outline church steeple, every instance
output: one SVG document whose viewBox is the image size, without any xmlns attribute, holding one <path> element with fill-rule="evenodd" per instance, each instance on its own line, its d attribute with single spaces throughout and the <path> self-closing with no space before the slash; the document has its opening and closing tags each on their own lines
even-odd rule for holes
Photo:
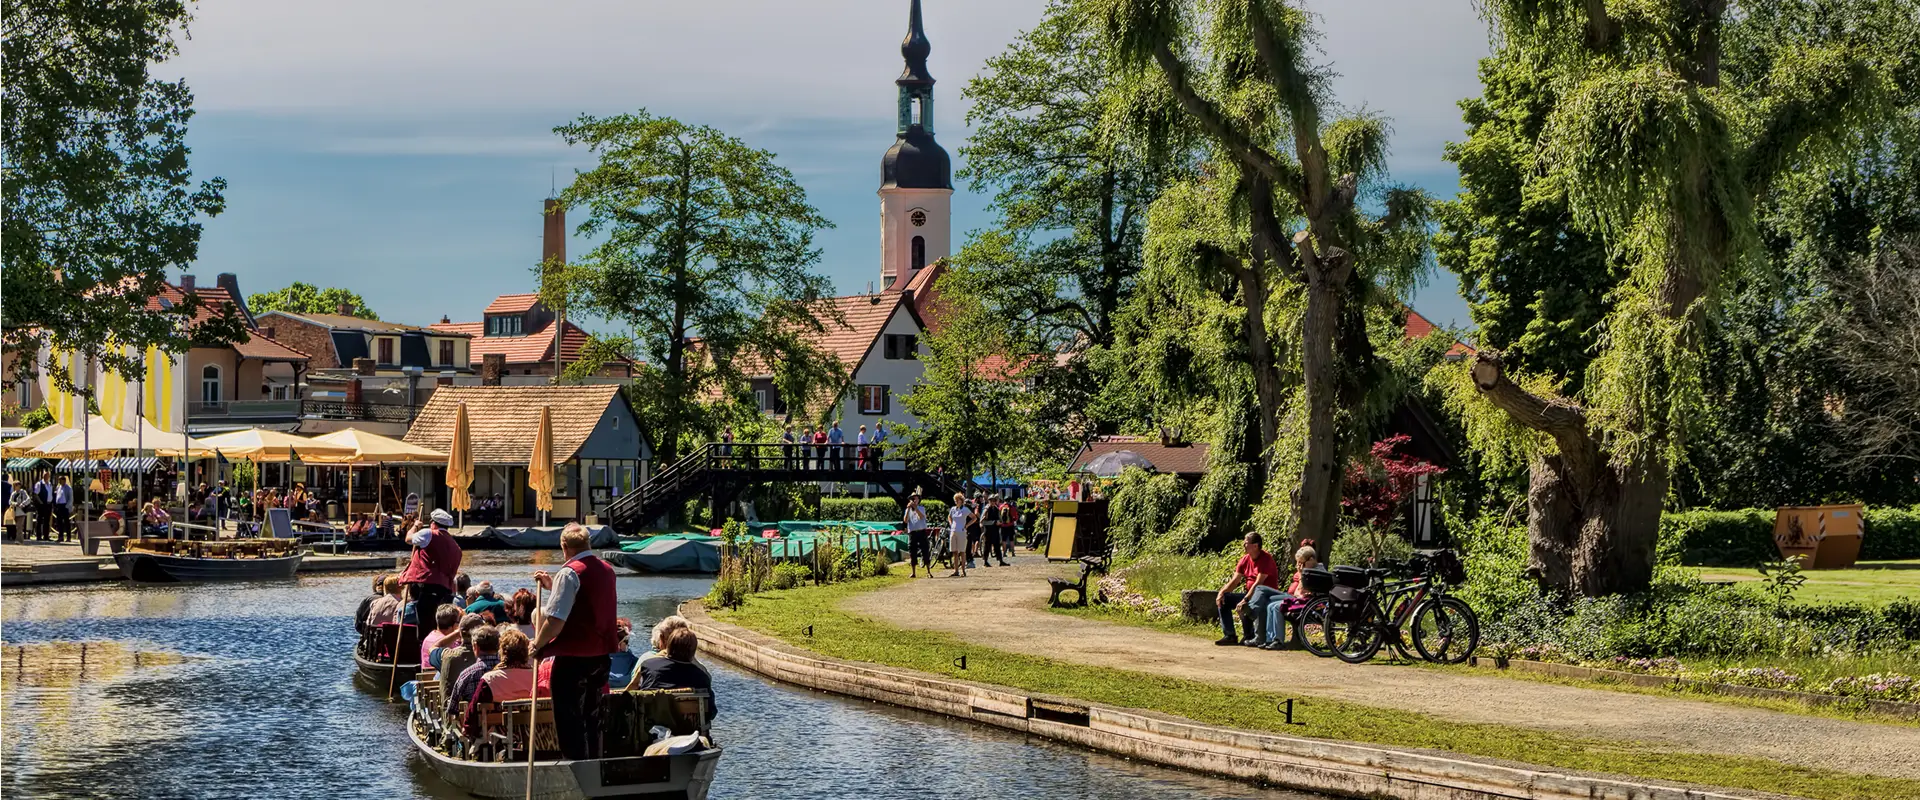
<svg viewBox="0 0 1920 800">
<path fill-rule="evenodd" d="M 882 210 L 882 281 L 887 287 L 909 278 L 950 253 L 950 198 L 953 193 L 950 156 L 934 139 L 933 87 L 935 82 L 926 65 L 932 48 L 924 30 L 920 0 L 911 0 L 908 31 L 900 46 L 906 66 L 895 82 L 898 89 L 898 121 L 895 144 L 883 156 L 880 195 Z"/>
</svg>

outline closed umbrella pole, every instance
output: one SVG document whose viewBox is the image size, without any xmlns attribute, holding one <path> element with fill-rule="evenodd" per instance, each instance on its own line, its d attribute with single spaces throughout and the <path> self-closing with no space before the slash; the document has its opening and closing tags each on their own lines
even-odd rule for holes
<svg viewBox="0 0 1920 800">
<path fill-rule="evenodd" d="M 529 488 L 533 489 L 543 525 L 547 523 L 553 506 L 554 472 L 550 406 L 543 405 L 540 410 L 539 421 L 529 459 Z"/>
<path fill-rule="evenodd" d="M 447 461 L 447 482 L 449 486 L 449 504 L 456 513 L 460 515 L 459 524 L 464 528 L 464 512 L 472 505 L 468 490 L 474 477 L 469 425 L 466 406 L 464 401 L 457 406 L 452 440 Z"/>
</svg>

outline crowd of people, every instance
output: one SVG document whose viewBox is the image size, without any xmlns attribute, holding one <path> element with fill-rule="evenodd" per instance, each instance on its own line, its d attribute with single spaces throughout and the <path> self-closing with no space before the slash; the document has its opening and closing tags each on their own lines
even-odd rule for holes
<svg viewBox="0 0 1920 800">
<path fill-rule="evenodd" d="M 445 701 L 439 713 L 469 740 L 483 734 L 484 710 L 498 703 L 539 696 L 552 699 L 555 730 L 562 755 L 570 759 L 600 758 L 603 697 L 611 691 L 665 689 L 713 689 L 710 674 L 697 662 L 698 638 L 682 617 L 669 617 L 653 629 L 649 652 L 636 656 L 630 651 L 631 621 L 618 615 L 613 569 L 590 550 L 588 530 L 570 523 L 560 535 L 565 564 L 559 570 L 532 572 L 530 579 L 544 597 L 523 586 L 508 593 L 485 580 L 474 586 L 460 569 L 460 549 L 447 530 L 454 520 L 445 510 L 433 510 L 427 524 L 407 533 L 414 554 L 405 573 L 376 577 L 372 591 L 356 612 L 356 624 L 364 634 L 389 625 L 415 625 L 424 631 L 418 653 L 388 654 L 394 658 L 416 658 L 423 671 L 431 671 Z"/>
<path fill-rule="evenodd" d="M 714 450 L 714 466 L 722 468 L 749 467 L 777 467 L 789 470 L 842 470 L 846 469 L 877 470 L 883 463 L 888 443 L 886 422 L 877 422 L 872 431 L 863 423 L 850 437 L 835 420 L 828 426 L 814 427 L 786 425 L 779 438 L 779 454 L 764 465 L 751 447 L 735 448 L 735 434 L 730 426 L 723 429 Z"/>
<path fill-rule="evenodd" d="M 951 563 L 950 577 L 965 577 L 967 569 L 993 565 L 1008 566 L 1023 530 L 1031 535 L 1038 514 L 1033 508 L 1021 509 L 1010 497 L 983 492 L 970 496 L 957 492 L 948 508 L 945 525 L 937 529 L 919 493 L 912 494 L 903 513 L 903 528 L 908 532 L 910 576 L 917 577 L 923 565 L 929 576 L 933 576 L 936 548 Z"/>
</svg>

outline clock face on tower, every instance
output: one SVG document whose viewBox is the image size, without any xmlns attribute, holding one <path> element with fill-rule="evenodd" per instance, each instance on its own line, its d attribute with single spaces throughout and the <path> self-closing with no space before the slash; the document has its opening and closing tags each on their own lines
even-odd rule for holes
<svg viewBox="0 0 1920 800">
<path fill-rule="evenodd" d="M 909 213 L 909 220 L 912 225 L 916 227 L 924 226 L 927 220 L 927 215 L 925 211 L 920 209 L 915 209 Z"/>
</svg>

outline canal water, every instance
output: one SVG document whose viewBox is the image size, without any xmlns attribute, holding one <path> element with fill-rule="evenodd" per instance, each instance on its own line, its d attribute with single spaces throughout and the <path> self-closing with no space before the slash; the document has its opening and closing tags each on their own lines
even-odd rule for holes
<svg viewBox="0 0 1920 800">
<path fill-rule="evenodd" d="M 304 575 L 294 582 L 223 585 L 130 585 L 117 583 L 25 588 L 0 593 L 0 745 L 0 794 L 10 798 L 457 798 L 465 795 L 437 780 L 412 750 L 405 733 L 403 708 L 354 685 L 352 613 L 368 589 L 370 575 Z M 1135 763 L 956 720 L 776 685 L 725 665 L 712 664 L 721 709 L 714 735 L 725 748 L 714 797 L 725 798 L 1142 798 L 1308 798 Z M 618 581 L 622 612 L 643 629 L 707 587 L 706 579 L 626 576 Z M 530 585 L 529 570 L 558 563 L 557 552 L 469 552 L 468 575 L 510 589 Z"/>
</svg>

